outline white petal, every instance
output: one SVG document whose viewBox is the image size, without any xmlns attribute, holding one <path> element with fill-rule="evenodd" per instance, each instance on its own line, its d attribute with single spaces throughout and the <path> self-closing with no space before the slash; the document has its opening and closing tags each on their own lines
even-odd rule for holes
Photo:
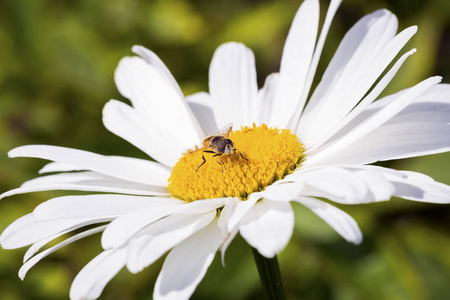
<svg viewBox="0 0 450 300">
<path fill-rule="evenodd" d="M 227 230 L 228 232 L 232 232 L 236 227 L 242 218 L 252 209 L 256 202 L 262 198 L 259 194 L 260 193 L 252 193 L 248 198 L 246 201 L 239 201 L 236 206 L 232 206 L 232 213 L 230 210 L 230 216 L 227 221 Z"/>
<path fill-rule="evenodd" d="M 145 197 L 122 195 L 115 195 L 101 194 L 99 195 L 90 195 L 68 196 L 59 197 L 51 199 L 37 206 L 33 212 L 33 216 L 37 220 L 66 219 L 83 218 L 96 218 L 101 217 L 114 218 L 129 213 L 143 209 L 147 209 L 151 207 L 171 205 L 172 204 L 181 204 L 185 202 L 175 199 L 151 197 Z"/>
<path fill-rule="evenodd" d="M 298 197 L 295 201 L 300 203 L 304 205 L 313 211 L 317 215 L 321 218 L 335 230 L 339 234 L 345 239 L 349 242 L 356 244 L 360 244 L 362 240 L 362 234 L 355 220 L 350 216 L 346 213 L 339 209 L 327 203 L 314 198 L 306 197 Z"/>
<path fill-rule="evenodd" d="M 304 187 L 300 195 L 327 198 L 335 202 L 346 204 L 358 204 L 389 200 L 395 191 L 393 184 L 386 180 L 382 174 L 376 169 L 370 167 L 372 166 L 335 165 L 333 166 L 316 168 L 309 170 L 295 172 L 287 176 L 284 180 L 303 184 Z"/>
<path fill-rule="evenodd" d="M 188 203 L 172 204 L 168 203 L 167 205 L 143 209 L 137 212 L 130 213 L 120 217 L 111 222 L 105 231 L 102 236 L 102 245 L 104 249 L 115 248 L 119 247 L 122 245 L 140 230 L 146 226 L 151 224 L 156 221 L 171 214 L 177 213 L 190 214 L 195 214 L 204 213 L 215 210 L 223 205 L 226 199 L 224 198 L 217 198 L 215 199 L 210 199 Z"/>
<path fill-rule="evenodd" d="M 28 188 L 37 187 L 41 185 L 51 184 L 58 183 L 77 183 L 84 182 L 82 183 L 95 182 L 100 182 L 103 180 L 108 181 L 108 179 L 114 182 L 123 181 L 116 178 L 110 177 L 105 175 L 90 171 L 82 171 L 78 172 L 65 173 L 43 176 L 32 179 L 23 183 L 21 187 Z M 139 184 L 137 185 L 144 186 L 143 184 Z"/>
<path fill-rule="evenodd" d="M 171 88 L 178 93 L 180 97 L 183 97 L 183 94 L 178 84 L 172 74 L 161 60 L 155 53 L 148 49 L 142 46 L 136 45 L 132 47 L 132 51 L 136 54 L 140 56 L 148 63 L 157 69 L 160 75 L 166 79 L 171 84 Z"/>
<path fill-rule="evenodd" d="M 271 258 L 280 252 L 286 246 L 290 239 L 293 231 L 294 223 L 294 215 L 290 203 L 274 202 L 263 200 L 253 206 L 253 208 L 241 219 L 239 226 L 239 231 L 243 238 L 253 247 L 257 249 L 259 253 L 266 257 Z"/>
<path fill-rule="evenodd" d="M 200 201 L 196 201 L 188 203 L 186 203 L 181 207 L 179 212 L 182 213 L 196 214 L 203 213 L 214 210 L 218 208 L 222 207 L 229 198 L 214 198 L 212 199 L 205 199 Z"/>
<path fill-rule="evenodd" d="M 190 108 L 198 121 L 202 129 L 204 136 L 215 135 L 220 130 L 217 126 L 216 120 L 214 119 L 214 115 L 212 107 L 212 102 L 211 98 L 209 94 L 205 92 L 200 92 L 195 94 L 187 96 L 186 99 Z"/>
<path fill-rule="evenodd" d="M 219 228 L 221 228 L 222 232 L 222 238 L 223 236 L 222 242 L 220 247 L 222 263 L 225 267 L 225 253 L 228 247 L 238 232 L 238 228 L 236 228 L 230 232 L 229 232 L 227 227 L 230 219 L 233 215 L 235 211 L 238 204 L 243 201 L 238 198 L 229 198 L 225 203 L 225 205 L 222 210 L 219 217 L 218 224 Z"/>
<path fill-rule="evenodd" d="M 44 246 L 52 241 L 57 238 L 72 231 L 72 229 L 68 229 L 61 231 L 47 238 L 38 241 L 32 244 L 28 249 L 25 254 L 23 260 L 23 264 L 27 261 L 35 254 Z"/>
<path fill-rule="evenodd" d="M 256 124 L 259 125 L 264 123 L 266 124 L 270 124 L 270 119 L 272 115 L 273 107 L 276 106 L 276 102 L 275 97 L 279 79 L 279 73 L 271 73 L 266 79 L 263 87 L 259 91 L 258 95 L 259 99 L 258 112 Z"/>
<path fill-rule="evenodd" d="M 23 247 L 34 243 L 42 239 L 46 239 L 63 231 L 70 230 L 71 231 L 81 227 L 97 223 L 109 221 L 110 219 L 105 218 L 93 219 L 76 219 L 60 220 L 38 221 L 34 219 L 32 214 L 28 214 L 18 219 L 8 226 L 3 232 L 0 238 L 1 244 L 4 249 L 13 249 Z"/>
<path fill-rule="evenodd" d="M 18 157 L 32 157 L 56 161 L 80 167 L 113 177 L 129 181 L 146 184 L 150 183 L 154 185 L 166 186 L 168 182 L 164 182 L 164 177 L 159 174 L 156 174 L 150 170 L 129 164 L 124 163 L 112 158 L 86 151 L 68 148 L 54 146 L 40 145 L 28 145 L 16 148 L 10 151 L 8 155 L 13 158 Z"/>
<path fill-rule="evenodd" d="M 140 232 L 138 237 L 134 238 L 130 241 L 127 262 L 127 266 L 131 273 L 136 273 L 141 271 L 146 267 L 150 265 L 158 259 L 165 253 L 179 243 L 206 226 L 213 221 L 217 213 L 213 211 L 205 214 L 181 214 L 169 216 L 158 221 L 152 224 Z"/>
<path fill-rule="evenodd" d="M 396 124 L 401 123 L 424 122 L 433 123 L 443 123 L 450 124 L 450 103 L 434 102 L 418 102 L 410 105 L 403 111 L 386 123 L 386 125 Z"/>
<path fill-rule="evenodd" d="M 61 232 L 57 234 L 53 235 L 48 238 L 40 240 L 32 244 L 28 249 L 24 255 L 23 259 L 23 263 L 27 262 L 31 257 L 35 254 L 44 246 L 56 238 L 62 236 L 62 235 L 67 233 L 71 231 L 64 231 L 66 232 Z"/>
<path fill-rule="evenodd" d="M 309 119 L 313 120 L 320 107 L 326 109 L 325 102 L 331 101 L 332 89 L 339 88 L 339 83 L 344 84 L 346 89 L 349 89 L 351 84 L 355 82 L 350 76 L 359 76 L 360 72 L 366 70 L 363 68 L 368 66 L 372 59 L 376 57 L 387 43 L 394 37 L 397 29 L 397 21 L 395 16 L 386 10 L 379 10 L 360 19 L 346 34 L 342 40 L 321 81 L 310 101 L 305 112 L 313 112 L 315 113 L 304 117 L 303 123 L 310 123 Z M 338 97 L 342 97 L 341 93 L 338 93 Z M 334 106 L 332 101 L 329 106 Z M 302 128 L 307 128 L 303 125 Z"/>
<path fill-rule="evenodd" d="M 216 221 L 212 223 L 200 231 L 196 233 L 176 246 L 169 254 L 166 259 L 156 282 L 153 296 L 155 300 L 168 299 L 174 299 L 181 300 L 190 298 L 198 284 L 200 283 L 213 259 L 221 241 L 222 236 Z"/>
<path fill-rule="evenodd" d="M 444 84 L 440 83 L 431 87 L 414 100 L 413 102 L 387 122 L 385 124 L 401 123 L 407 120 L 416 120 L 424 122 L 444 122 L 449 123 L 450 113 L 450 103 L 448 95 L 450 94 L 450 84 Z M 409 90 L 409 88 L 383 98 L 374 102 L 363 111 L 356 116 L 346 127 L 339 132 L 340 135 L 344 135 L 389 104 L 401 95 Z"/>
<path fill-rule="evenodd" d="M 341 136 L 346 135 L 344 134 L 356 126 L 354 125 L 347 125 L 350 123 L 361 115 L 365 115 L 365 111 L 370 105 L 380 94 L 396 74 L 402 65 L 409 56 L 417 51 L 414 49 L 407 53 L 402 56 L 394 65 L 383 77 L 376 85 L 358 104 L 354 109 L 350 112 L 337 124 L 328 128 L 327 132 L 320 138 L 316 140 L 315 144 L 309 145 L 306 153 L 311 153 L 326 142 L 332 137 L 332 139 L 337 139 Z M 348 129 L 346 131 L 346 124 Z M 340 129 L 345 128 L 342 130 Z"/>
<path fill-rule="evenodd" d="M 199 144 L 198 140 L 193 139 L 189 142 L 183 144 L 179 141 L 178 137 L 173 135 L 161 124 L 156 123 L 156 121 L 141 114 L 131 107 L 119 101 L 111 100 L 104 106 L 103 113 L 103 123 L 108 130 L 126 140 L 143 151 L 154 159 L 167 166 L 171 167 L 175 165 L 182 153 L 194 145 Z"/>
<path fill-rule="evenodd" d="M 386 125 L 400 123 L 410 122 L 414 121 L 423 122 L 450 123 L 450 99 L 448 95 L 450 94 L 450 84 L 438 84 L 431 87 L 420 96 L 411 104 L 387 122 Z M 396 94 L 385 97 L 375 102 L 370 106 L 353 122 L 349 126 L 354 126 L 360 123 L 365 119 L 369 117 L 393 101 L 395 98 L 408 90 L 408 88 Z"/>
<path fill-rule="evenodd" d="M 130 164 L 141 167 L 143 167 L 154 172 L 163 176 L 167 179 L 170 177 L 171 169 L 157 162 L 152 161 L 148 160 L 129 157 L 117 156 L 108 156 L 117 160 L 124 162 L 122 163 Z M 49 173 L 54 172 L 63 172 L 78 171 L 82 171 L 87 170 L 77 166 L 61 163 L 56 162 L 52 162 L 47 164 L 39 170 L 39 174 Z"/>
<path fill-rule="evenodd" d="M 276 183 L 266 187 L 265 190 L 259 193 L 262 198 L 273 201 L 287 202 L 291 201 L 301 194 L 304 188 L 304 184 L 300 181 L 294 182 L 290 182 L 287 180 L 281 180 Z"/>
<path fill-rule="evenodd" d="M 423 174 L 409 171 L 396 171 L 397 174 L 393 174 L 391 169 L 386 168 L 382 168 L 378 167 L 384 174 L 387 180 L 390 180 L 393 184 L 395 188 L 394 196 L 410 200 L 424 202 L 444 204 L 450 203 L 450 188 L 449 186 L 435 181 L 430 177 Z"/>
<path fill-rule="evenodd" d="M 155 207 L 148 209 L 142 209 L 136 212 L 127 214 L 116 219 L 109 224 L 102 236 L 101 242 L 104 249 L 118 248 L 130 239 L 133 235 L 146 226 L 177 211 L 182 204 L 174 204 L 171 205 Z"/>
<path fill-rule="evenodd" d="M 431 87 L 421 95 L 411 104 L 387 122 L 386 125 L 401 123 L 412 122 L 414 121 L 419 122 L 450 123 L 450 99 L 448 95 L 450 94 L 450 84 L 438 84 Z M 372 104 L 364 113 L 353 125 L 356 124 L 361 123 L 361 118 L 368 117 L 372 115 L 387 105 L 396 98 L 396 96 L 404 93 L 409 89 L 406 89 L 396 94 L 385 97 L 382 99 Z"/>
<path fill-rule="evenodd" d="M 332 167 L 324 167 L 305 172 L 294 173 L 284 179 L 303 183 L 305 187 L 302 192 L 303 195 L 322 197 L 327 198 L 336 202 L 348 204 L 356 204 L 369 202 L 368 189 L 365 183 L 357 176 L 349 171 L 342 168 Z"/>
<path fill-rule="evenodd" d="M 330 4 L 328 8 L 326 16 L 315 48 L 310 67 L 309 66 L 308 72 L 303 90 L 295 110 L 291 119 L 289 123 L 288 128 L 295 132 L 298 127 L 299 123 L 308 95 L 309 95 L 312 83 L 315 76 L 320 57 L 322 53 L 323 48 L 331 23 L 342 0 L 331 0 Z"/>
<path fill-rule="evenodd" d="M 394 37 L 397 27 L 397 21 L 394 15 L 384 9 L 363 18 L 347 33 L 326 71 L 321 82 L 312 96 L 301 121 L 301 130 L 297 132 L 304 143 L 311 145 L 331 128 L 338 124 L 341 119 L 347 115 L 368 91 L 392 60 L 411 37 L 417 31 L 417 27 L 411 27 Z"/>
<path fill-rule="evenodd" d="M 144 60 L 155 68 L 161 76 L 167 80 L 168 84 L 173 90 L 177 92 L 181 99 L 184 97 L 183 93 L 175 79 L 169 70 L 161 60 L 155 53 L 148 49 L 142 46 L 136 45 L 132 47 L 132 51 L 143 58 Z M 202 129 L 197 121 L 199 120 L 195 118 L 194 114 L 188 107 L 187 111 L 196 129 L 199 136 L 202 137 L 203 133 Z"/>
<path fill-rule="evenodd" d="M 355 128 L 343 137 L 328 146 L 326 144 L 317 154 L 309 155 L 303 164 L 309 166 L 333 162 L 338 163 L 344 163 L 333 159 L 335 154 L 340 151 L 345 151 L 345 147 L 350 147 L 355 142 L 363 138 L 373 131 L 375 130 L 388 121 L 410 104 L 423 93 L 432 86 L 438 83 L 441 79 L 441 77 L 436 76 L 423 81 L 400 95 L 396 99 Z"/>
<path fill-rule="evenodd" d="M 321 167 L 308 171 L 295 173 L 288 176 L 285 180 L 299 181 L 304 183 L 306 186 L 302 193 L 303 196 L 313 196 L 332 199 L 332 201 L 344 204 L 358 204 L 376 202 L 389 200 L 394 194 L 395 190 L 394 186 L 377 167 L 372 166 L 342 165 L 335 165 L 331 167 Z M 355 197 L 355 194 L 348 191 L 339 193 L 347 187 L 344 187 L 352 182 L 356 183 L 354 189 L 362 191 L 367 190 L 359 197 Z M 328 182 L 335 182 L 340 181 L 342 186 L 335 186 L 335 194 L 328 190 L 329 185 Z M 318 177 L 314 179 L 315 185 L 308 185 L 308 179 L 315 176 L 310 176 L 311 172 Z M 346 194 L 346 193 L 354 197 L 341 197 L 335 195 Z M 317 181 L 322 175 L 324 181 L 322 185 Z M 397 170 L 394 175 L 397 176 Z M 327 179 L 326 177 L 332 175 Z"/>
<path fill-rule="evenodd" d="M 166 183 L 173 169 L 157 162 L 144 159 L 134 158 L 135 157 L 114 156 L 110 156 L 111 158 L 119 161 L 128 165 L 132 165 L 137 167 L 144 168 L 152 172 L 161 176 L 162 176 L 162 180 L 166 180 Z M 148 182 L 152 184 L 154 183 Z"/>
<path fill-rule="evenodd" d="M 220 46 L 215 52 L 210 66 L 209 77 L 209 87 L 215 118 L 219 129 L 229 122 L 233 123 L 234 127 L 239 129 L 243 125 L 250 125 L 256 121 L 257 96 L 258 90 L 257 86 L 255 65 L 253 52 L 242 44 L 236 43 L 227 43 Z"/>
<path fill-rule="evenodd" d="M 162 73 L 161 69 L 147 62 L 139 57 L 125 57 L 120 61 L 115 73 L 115 79 L 117 87 L 122 95 L 131 100 L 133 106 L 139 113 L 143 117 L 152 121 L 152 123 L 163 128 L 173 136 L 184 146 L 187 148 L 200 142 L 201 135 L 190 112 L 184 97 L 180 96 L 179 89 L 175 88 L 172 82 L 167 79 L 167 73 Z"/>
<path fill-rule="evenodd" d="M 342 150 L 331 158 L 334 161 L 347 164 L 368 164 L 378 161 L 382 161 L 412 157 L 445 152 L 450 150 L 450 125 L 445 123 L 416 122 L 412 121 L 407 123 L 391 124 L 382 126 L 347 148 Z"/>
<path fill-rule="evenodd" d="M 226 235 L 225 239 L 222 241 L 220 249 L 221 253 L 221 257 L 222 265 L 225 266 L 225 254 L 228 247 L 236 236 L 238 232 L 238 228 L 235 228 L 233 231 Z"/>
<path fill-rule="evenodd" d="M 384 201 L 388 200 L 393 196 L 395 192 L 395 188 L 393 184 L 385 179 L 382 175 L 377 172 L 373 172 L 368 170 L 364 170 L 358 171 L 355 174 L 359 179 L 363 181 L 368 189 L 368 194 L 365 200 L 368 202 Z"/>
<path fill-rule="evenodd" d="M 280 67 L 279 78 L 275 96 L 276 104 L 274 105 L 269 124 L 271 126 L 279 126 L 285 129 L 289 120 L 298 105 L 304 106 L 299 104 L 300 98 L 304 88 L 306 79 L 311 62 L 317 37 L 319 18 L 319 4 L 318 0 L 306 0 L 301 5 L 293 21 L 284 46 Z"/>
<path fill-rule="evenodd" d="M 126 258 L 126 248 L 122 248 L 120 249 L 108 250 L 104 251 L 92 260 L 78 273 L 73 282 L 70 291 L 70 300 L 93 299 L 97 299 L 101 294 L 104 288 L 109 281 L 124 267 Z"/>
<path fill-rule="evenodd" d="M 107 189 L 114 189 L 119 192 L 133 191 L 151 194 L 168 194 L 167 185 L 155 185 L 150 182 L 146 184 L 132 182 L 89 171 L 82 171 L 80 172 L 62 173 L 34 178 L 22 184 L 21 188 L 38 188 L 42 186 L 47 186 L 53 184 L 74 184 L 87 187 L 98 188 L 102 191 L 101 188 L 103 187 Z"/>
<path fill-rule="evenodd" d="M 134 183 L 92 172 L 79 172 L 75 173 L 58 174 L 40 177 L 27 181 L 21 187 L 6 192 L 0 195 L 0 199 L 13 195 L 33 192 L 53 190 L 66 190 L 87 191 L 128 194 L 143 195 L 170 196 L 170 194 L 166 187 L 146 185 L 138 183 Z"/>
<path fill-rule="evenodd" d="M 85 169 L 68 164 L 56 162 L 50 162 L 40 169 L 38 173 L 41 174 L 55 172 L 61 172 L 80 171 L 84 171 Z"/>
<path fill-rule="evenodd" d="M 424 102 L 435 102 L 450 103 L 448 95 L 450 92 L 450 84 L 441 83 L 433 87 L 428 91 L 418 98 L 417 101 Z"/>
<path fill-rule="evenodd" d="M 233 215 L 234 214 L 236 209 L 240 202 L 242 202 L 240 198 L 236 197 L 230 197 L 225 203 L 220 215 L 218 222 L 218 226 L 221 228 L 224 233 L 228 232 L 227 226 L 229 222 L 229 220 Z"/>
<path fill-rule="evenodd" d="M 43 251 L 29 260 L 20 268 L 19 273 L 19 277 L 23 280 L 28 270 L 41 260 L 59 249 L 75 241 L 102 231 L 107 227 L 105 226 L 98 226 L 100 227 L 93 228 L 73 236 L 54 246 L 50 248 Z"/>
</svg>

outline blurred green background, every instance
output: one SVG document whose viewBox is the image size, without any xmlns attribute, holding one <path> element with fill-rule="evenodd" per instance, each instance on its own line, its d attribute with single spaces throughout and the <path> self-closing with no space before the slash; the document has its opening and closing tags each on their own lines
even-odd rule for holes
<svg viewBox="0 0 450 300">
<path fill-rule="evenodd" d="M 1 0 L 0 9 L 0 192 L 17 187 L 23 182 L 34 177 L 44 162 L 31 159 L 8 159 L 6 153 L 15 146 L 40 143 L 78 148 L 105 154 L 145 157 L 143 153 L 107 131 L 101 123 L 101 107 L 111 98 L 122 99 L 114 86 L 113 73 L 120 59 L 131 54 L 131 45 L 144 45 L 157 53 L 173 73 L 186 95 L 207 89 L 209 63 L 216 47 L 225 42 L 233 40 L 245 43 L 255 52 L 260 85 L 269 73 L 277 71 L 284 40 L 300 0 L 265 1 L 261 0 L 169 0 L 149 1 L 127 0 L 96 1 L 88 0 L 69 1 L 53 0 Z M 448 299 L 450 292 L 450 207 L 395 199 L 391 202 L 348 207 L 340 206 L 357 220 L 364 234 L 364 242 L 359 246 L 350 245 L 308 210 L 296 204 L 296 228 L 291 242 L 279 256 L 285 288 L 289 299 Z M 386 93 L 398 91 L 435 74 L 444 75 L 444 82 L 450 82 L 450 0 L 424 1 L 392 0 L 380 1 L 346 0 L 334 20 L 319 68 L 322 73 L 344 34 L 360 17 L 377 9 L 388 8 L 400 18 L 400 30 L 417 23 L 419 31 L 405 49 L 418 48 L 418 52 L 408 60 Z M 76 274 L 86 263 L 100 252 L 100 243 L 97 235 L 63 248 L 34 267 L 23 282 L 17 276 L 25 249 L 0 251 L 0 299 L 67 299 L 71 282 Z M 250 248 L 238 237 L 227 250 L 226 267 L 222 267 L 218 255 L 191 299 L 262 299 L 262 292 Z M 135 276 L 124 270 L 109 283 L 100 299 L 151 299 L 154 282 L 162 264 L 161 260 Z M 29 212 L 38 204 L 63 192 L 45 192 L 17 196 L 0 201 L 0 231 L 17 218 Z M 384 164 L 397 168 L 423 172 L 442 182 L 450 184 L 450 154 L 442 154 Z M 322 19 L 329 1 L 321 1 Z"/>
</svg>

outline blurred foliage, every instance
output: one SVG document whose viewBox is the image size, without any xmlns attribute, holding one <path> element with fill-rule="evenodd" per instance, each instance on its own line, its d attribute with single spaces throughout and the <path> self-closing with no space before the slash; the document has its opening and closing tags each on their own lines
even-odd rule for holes
<svg viewBox="0 0 450 300">
<path fill-rule="evenodd" d="M 0 6 L 0 190 L 7 191 L 36 176 L 36 172 L 43 162 L 30 159 L 8 160 L 6 152 L 19 145 L 43 143 L 77 148 L 108 154 L 145 157 L 141 152 L 104 129 L 101 123 L 101 108 L 111 98 L 123 99 L 116 90 L 113 79 L 114 69 L 121 58 L 131 54 L 130 47 L 135 44 L 144 45 L 157 53 L 170 69 L 186 94 L 207 90 L 207 77 L 210 60 L 216 47 L 230 40 L 243 42 L 255 51 L 260 85 L 269 73 L 277 71 L 284 41 L 300 0 L 269 1 L 265 0 L 154 0 L 69 1 L 53 0 L 2 0 Z M 450 294 L 450 210 L 448 206 L 418 203 L 395 199 L 389 202 L 361 206 L 341 207 L 355 217 L 364 233 L 364 242 L 359 247 L 348 244 L 314 214 L 299 205 L 293 205 L 296 212 L 296 228 L 290 244 L 279 256 L 285 288 L 289 299 L 447 299 Z M 401 29 L 417 23 L 420 31 L 404 49 L 418 48 L 417 54 L 410 58 L 388 88 L 388 94 L 412 85 L 432 75 L 441 74 L 446 82 L 450 82 L 450 0 L 425 1 L 391 0 L 378 1 L 348 0 L 343 3 L 334 20 L 319 67 L 319 74 L 323 71 L 346 31 L 361 17 L 377 9 L 388 8 L 399 16 Z M 0 275 L 1 299 L 67 299 L 71 282 L 78 271 L 101 250 L 98 235 L 59 250 L 32 269 L 23 283 L 17 276 L 25 250 L 0 251 Z M 261 299 L 262 292 L 249 247 L 239 236 L 227 250 L 226 267 L 222 267 L 218 255 L 194 295 L 192 299 Z M 105 288 L 102 299 L 150 299 L 156 277 L 162 264 L 161 260 L 135 276 L 124 270 Z M 450 184 L 449 153 L 389 163 L 392 167 L 423 172 L 442 182 Z M 50 192 L 16 196 L 0 203 L 0 230 L 16 219 L 30 211 L 38 204 L 63 192 Z M 321 0 L 322 18 L 327 4 Z"/>
</svg>

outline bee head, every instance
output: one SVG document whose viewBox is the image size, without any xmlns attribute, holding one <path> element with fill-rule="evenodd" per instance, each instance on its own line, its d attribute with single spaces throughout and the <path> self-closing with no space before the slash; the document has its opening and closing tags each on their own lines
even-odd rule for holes
<svg viewBox="0 0 450 300">
<path fill-rule="evenodd" d="M 230 155 L 232 153 L 233 149 L 233 142 L 229 139 L 223 139 L 225 140 L 221 141 L 219 148 L 219 151 L 228 155 Z"/>
</svg>

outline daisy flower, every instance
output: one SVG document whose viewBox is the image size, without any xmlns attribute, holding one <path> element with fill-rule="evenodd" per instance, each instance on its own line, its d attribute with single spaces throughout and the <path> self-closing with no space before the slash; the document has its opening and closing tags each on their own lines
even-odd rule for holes
<svg viewBox="0 0 450 300">
<path fill-rule="evenodd" d="M 441 77 L 431 77 L 412 87 L 375 101 L 414 49 L 395 59 L 401 50 L 418 29 L 413 25 L 397 34 L 397 19 L 390 11 L 380 10 L 362 18 L 346 33 L 314 92 L 311 88 L 327 33 L 340 1 L 331 1 L 319 33 L 319 0 L 305 0 L 296 15 L 284 46 L 279 72 L 268 76 L 263 87 L 258 90 L 253 52 L 240 43 L 227 43 L 218 48 L 212 59 L 209 75 L 209 93 L 200 93 L 185 97 L 170 72 L 154 53 L 140 46 L 132 47 L 137 56 L 122 58 L 115 73 L 115 80 L 120 93 L 131 102 L 131 106 L 116 100 L 109 101 L 103 109 L 103 122 L 107 129 L 140 149 L 156 161 L 125 157 L 100 155 L 80 150 L 41 145 L 23 146 L 10 151 L 9 157 L 33 157 L 52 161 L 39 171 L 45 175 L 24 183 L 21 187 L 4 193 L 0 197 L 47 190 L 74 190 L 98 193 L 54 198 L 38 205 L 33 212 L 16 220 L 1 234 L 1 246 L 6 249 L 30 246 L 18 275 L 22 278 L 39 261 L 56 250 L 81 238 L 101 232 L 102 252 L 85 266 L 75 278 L 70 291 L 71 299 L 96 299 L 107 284 L 124 266 L 132 273 L 139 272 L 168 252 L 154 288 L 154 299 L 188 299 L 204 276 L 217 251 L 221 250 L 222 260 L 229 244 L 238 233 L 263 257 L 272 258 L 286 246 L 292 234 L 295 219 L 290 202 L 297 202 L 309 208 L 346 240 L 357 245 L 362 242 L 362 234 L 353 218 L 323 199 L 342 204 L 361 204 L 388 200 L 393 196 L 415 201 L 450 203 L 450 187 L 419 173 L 389 169 L 371 163 L 443 152 L 450 150 L 450 85 L 440 84 Z M 58 237 L 76 230 L 76 234 L 40 252 L 41 248 Z M 233 130 L 220 130 L 228 123 L 233 123 Z"/>
</svg>

